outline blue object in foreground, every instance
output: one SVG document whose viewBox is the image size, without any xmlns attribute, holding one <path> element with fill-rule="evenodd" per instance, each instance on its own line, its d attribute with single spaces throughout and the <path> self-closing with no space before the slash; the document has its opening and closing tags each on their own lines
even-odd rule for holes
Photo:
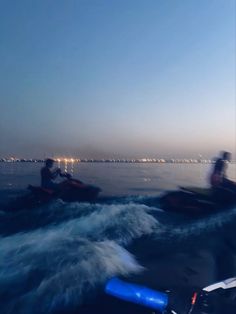
<svg viewBox="0 0 236 314">
<path fill-rule="evenodd" d="M 143 286 L 129 283 L 123 281 L 117 278 L 111 278 L 107 283 L 105 289 L 106 293 L 114 296 L 118 298 L 138 304 L 140 304 L 153 309 L 157 310 L 161 312 L 165 310 L 165 309 L 168 304 L 168 295 L 164 293 L 153 290 Z"/>
</svg>

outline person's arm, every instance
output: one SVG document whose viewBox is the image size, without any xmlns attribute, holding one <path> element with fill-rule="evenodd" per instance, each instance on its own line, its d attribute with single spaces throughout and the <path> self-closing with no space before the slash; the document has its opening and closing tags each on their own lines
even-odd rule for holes
<svg viewBox="0 0 236 314">
<path fill-rule="evenodd" d="M 57 169 L 52 172 L 51 173 L 51 179 L 54 179 L 52 180 L 56 179 L 56 178 L 61 172 L 61 171 L 59 168 Z"/>
<path fill-rule="evenodd" d="M 68 179 L 70 179 L 72 176 L 68 173 L 60 173 L 60 177 L 64 177 Z"/>
<path fill-rule="evenodd" d="M 227 169 L 227 162 L 225 161 L 221 161 L 223 162 L 222 169 L 222 178 L 227 179 L 226 171 Z"/>
</svg>

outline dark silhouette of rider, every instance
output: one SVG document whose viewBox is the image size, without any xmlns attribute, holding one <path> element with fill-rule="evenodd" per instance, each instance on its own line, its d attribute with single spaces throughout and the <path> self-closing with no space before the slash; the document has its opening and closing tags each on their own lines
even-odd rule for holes
<svg viewBox="0 0 236 314">
<path fill-rule="evenodd" d="M 62 174 L 60 168 L 58 168 L 53 171 L 51 169 L 53 168 L 54 160 L 49 158 L 45 160 L 45 165 L 41 170 L 41 187 L 43 188 L 52 190 L 57 191 L 59 188 L 61 184 L 60 183 L 58 184 L 54 182 L 53 181 L 59 176 L 69 178 L 70 175 L 68 174 Z"/>
<path fill-rule="evenodd" d="M 228 179 L 226 175 L 226 171 L 228 166 L 228 164 L 231 160 L 231 153 L 224 151 L 222 153 L 221 151 L 221 156 L 217 159 L 214 165 L 213 170 L 210 177 L 210 183 L 213 188 L 222 188 L 232 190 L 230 191 L 236 192 L 236 183 Z"/>
</svg>

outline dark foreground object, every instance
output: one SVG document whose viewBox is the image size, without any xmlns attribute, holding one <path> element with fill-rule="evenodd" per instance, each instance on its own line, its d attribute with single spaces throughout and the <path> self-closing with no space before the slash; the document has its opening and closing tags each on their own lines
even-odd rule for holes
<svg viewBox="0 0 236 314">
<path fill-rule="evenodd" d="M 165 193 L 160 199 L 160 206 L 163 210 L 167 211 L 180 213 L 192 216 L 200 216 L 213 213 L 231 208 L 236 205 L 236 194 L 229 190 L 225 189 L 218 189 L 216 190 L 204 188 L 183 187 L 178 190 Z"/>
<path fill-rule="evenodd" d="M 159 313 L 166 314 L 217 314 L 228 313 L 226 314 L 234 313 L 235 306 L 235 302 L 231 302 L 224 290 L 228 289 L 231 290 L 236 288 L 236 276 L 223 281 L 217 282 L 202 289 L 199 289 L 191 292 L 189 296 L 183 300 L 183 296 L 177 291 L 170 291 L 162 292 L 154 290 L 144 286 L 131 283 L 115 278 L 110 279 L 105 286 L 105 292 L 110 295 L 122 300 L 134 303 L 155 310 Z"/>
<path fill-rule="evenodd" d="M 14 210 L 31 209 L 48 203 L 53 200 L 58 199 L 68 202 L 92 202 L 96 200 L 101 189 L 95 186 L 85 184 L 79 181 L 74 179 L 69 179 L 63 188 L 56 192 L 51 190 L 46 189 L 36 186 L 29 185 L 28 188 L 29 192 L 24 195 L 17 198 L 7 205 L 5 209 L 8 210 Z"/>
</svg>

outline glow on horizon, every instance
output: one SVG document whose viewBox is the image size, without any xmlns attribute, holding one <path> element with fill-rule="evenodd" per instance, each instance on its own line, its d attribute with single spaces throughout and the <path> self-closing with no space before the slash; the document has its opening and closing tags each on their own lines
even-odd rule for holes
<svg viewBox="0 0 236 314">
<path fill-rule="evenodd" d="M 56 4 L 43 0 L 31 6 L 27 0 L 18 1 L 2 2 L 0 13 L 0 38 L 4 45 L 0 52 L 1 81 L 0 90 L 0 104 L 1 108 L 0 129 L 1 155 L 36 156 L 42 158 L 49 156 L 81 156 L 81 158 L 111 158 L 180 157 L 195 158 L 199 153 L 208 158 L 217 155 L 219 150 L 229 150 L 236 156 L 235 54 L 235 16 L 236 2 L 232 0 L 183 0 L 176 2 L 172 0 L 160 1 L 123 0 L 115 2 L 105 1 L 57 1 Z"/>
</svg>

